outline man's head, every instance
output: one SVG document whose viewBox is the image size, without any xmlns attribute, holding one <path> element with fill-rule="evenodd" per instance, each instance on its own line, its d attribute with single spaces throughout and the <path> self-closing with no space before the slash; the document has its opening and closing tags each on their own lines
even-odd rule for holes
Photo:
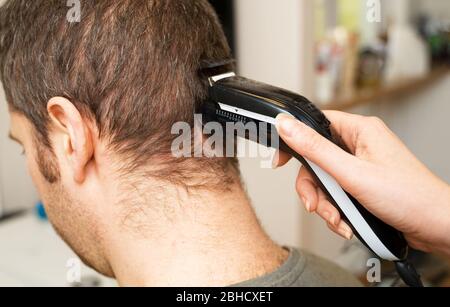
<svg viewBox="0 0 450 307">
<path fill-rule="evenodd" d="M 73 22 L 67 17 L 71 9 L 65 0 L 9 0 L 0 10 L 0 73 L 11 115 L 11 136 L 23 144 L 31 174 L 45 204 L 52 223 L 65 240 L 89 263 L 106 274 L 109 270 L 98 245 L 106 228 L 103 224 L 112 213 L 100 205 L 109 191 L 119 190 L 125 186 L 138 190 L 143 180 L 164 182 L 193 189 L 216 188 L 237 178 L 236 160 L 232 159 L 174 159 L 171 153 L 172 134 L 170 129 L 174 123 L 181 121 L 193 124 L 193 114 L 206 95 L 206 83 L 199 78 L 198 72 L 203 61 L 219 61 L 230 57 L 230 51 L 215 13 L 206 0 L 118 0 L 80 1 L 80 22 Z M 111 176 L 119 186 L 103 187 L 102 182 L 112 182 Z"/>
</svg>

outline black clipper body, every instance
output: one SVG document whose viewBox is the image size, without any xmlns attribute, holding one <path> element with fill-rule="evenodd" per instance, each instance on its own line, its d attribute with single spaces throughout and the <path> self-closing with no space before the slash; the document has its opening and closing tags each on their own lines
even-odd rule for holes
<svg viewBox="0 0 450 307">
<path fill-rule="evenodd" d="M 237 76 L 232 72 L 209 77 L 209 99 L 203 104 L 202 111 L 204 123 L 211 122 L 218 122 L 224 125 L 228 122 L 240 122 L 247 123 L 251 121 L 258 123 L 263 122 L 267 123 L 268 131 L 257 131 L 267 136 L 270 136 L 275 124 L 276 117 L 281 113 L 289 114 L 314 129 L 324 137 L 333 142 L 333 138 L 330 128 L 330 123 L 322 112 L 313 105 L 308 99 L 292 92 Z M 328 174 L 312 162 L 304 158 L 289 148 L 281 139 L 279 145 L 280 149 L 290 154 L 296 158 L 308 169 L 327 196 L 329 200 L 339 211 L 344 219 L 351 227 L 357 237 L 375 254 L 381 258 L 392 261 L 401 261 L 407 258 L 408 250 L 408 244 L 401 233 L 383 222 L 369 212 L 353 197 L 342 189 L 338 183 Z M 262 144 L 268 146 L 272 145 L 269 137 L 269 142 Z"/>
</svg>

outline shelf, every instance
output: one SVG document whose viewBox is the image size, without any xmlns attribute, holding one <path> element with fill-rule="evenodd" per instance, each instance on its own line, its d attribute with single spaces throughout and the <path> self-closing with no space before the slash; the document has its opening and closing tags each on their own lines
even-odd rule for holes
<svg viewBox="0 0 450 307">
<path fill-rule="evenodd" d="M 401 81 L 391 85 L 382 87 L 374 90 L 361 90 L 356 92 L 355 94 L 348 98 L 342 99 L 338 99 L 330 103 L 321 104 L 321 108 L 325 110 L 336 110 L 345 111 L 352 108 L 376 101 L 394 98 L 404 95 L 410 95 L 427 87 L 442 78 L 450 72 L 450 68 L 446 66 L 432 69 L 432 71 L 426 76 L 419 78 Z"/>
</svg>

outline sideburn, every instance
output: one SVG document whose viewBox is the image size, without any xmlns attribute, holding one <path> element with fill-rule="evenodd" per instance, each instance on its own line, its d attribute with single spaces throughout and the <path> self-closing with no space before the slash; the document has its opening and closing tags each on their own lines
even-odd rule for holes
<svg viewBox="0 0 450 307">
<path fill-rule="evenodd" d="M 40 142 L 38 138 L 35 138 L 36 157 L 36 161 L 40 171 L 44 178 L 51 184 L 57 183 L 60 179 L 60 173 L 58 167 L 56 163 L 56 157 L 51 148 L 47 147 Z"/>
</svg>

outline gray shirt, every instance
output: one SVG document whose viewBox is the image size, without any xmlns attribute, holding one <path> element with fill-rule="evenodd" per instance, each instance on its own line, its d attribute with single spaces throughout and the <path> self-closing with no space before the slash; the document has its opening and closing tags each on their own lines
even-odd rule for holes
<svg viewBox="0 0 450 307">
<path fill-rule="evenodd" d="M 289 249 L 290 255 L 284 264 L 277 270 L 261 277 L 234 285 L 233 287 L 341 287 L 360 287 L 362 285 L 353 275 L 336 265 L 330 262 L 306 252 L 293 249 Z"/>
</svg>

